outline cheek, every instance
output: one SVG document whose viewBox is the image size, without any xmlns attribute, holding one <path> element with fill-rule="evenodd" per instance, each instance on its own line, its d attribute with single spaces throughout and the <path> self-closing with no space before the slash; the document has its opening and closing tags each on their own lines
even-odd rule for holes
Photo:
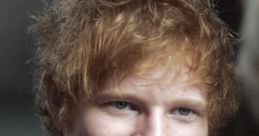
<svg viewBox="0 0 259 136">
<path fill-rule="evenodd" d="M 178 122 L 174 122 L 173 125 L 172 123 L 169 129 L 170 130 L 169 134 L 175 134 L 175 136 L 208 136 L 208 125 L 207 121 L 204 120 L 204 121 L 191 124 L 183 124 Z"/>
<path fill-rule="evenodd" d="M 126 122 L 125 124 L 125 120 L 118 119 L 110 116 L 108 116 L 104 113 L 100 111 L 94 110 L 88 110 L 88 111 L 84 113 L 82 118 L 83 124 L 85 129 L 84 130 L 87 136 L 128 136 L 131 134 L 132 130 L 133 123 L 130 121 L 126 121 L 127 123 Z"/>
<path fill-rule="evenodd" d="M 119 119 L 108 116 L 100 112 L 94 111 L 89 111 L 84 113 L 83 120 L 84 130 L 84 135 L 82 136 L 132 136 L 137 133 L 135 131 L 137 130 L 136 126 L 138 126 L 137 124 L 132 121 Z M 205 121 L 198 122 L 191 124 L 184 124 L 176 121 L 174 122 L 169 122 L 163 130 L 161 130 L 165 132 L 160 133 L 166 136 L 208 136 L 208 125 L 207 120 L 203 120 Z M 143 123 L 141 126 L 143 127 Z"/>
</svg>

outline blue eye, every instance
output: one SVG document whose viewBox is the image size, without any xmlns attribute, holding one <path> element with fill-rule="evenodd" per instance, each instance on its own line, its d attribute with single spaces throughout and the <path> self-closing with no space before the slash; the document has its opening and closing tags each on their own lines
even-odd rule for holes
<svg viewBox="0 0 259 136">
<path fill-rule="evenodd" d="M 128 102 L 122 101 L 113 101 L 115 102 L 111 102 L 108 104 L 109 106 L 114 108 L 118 110 L 123 110 L 136 111 L 137 110 L 135 106 L 132 104 Z"/>
<path fill-rule="evenodd" d="M 121 110 L 125 109 L 130 105 L 126 102 L 120 101 L 115 101 L 117 102 L 112 102 L 112 106 L 116 107 L 116 108 Z"/>
<path fill-rule="evenodd" d="M 124 116 L 132 117 L 136 117 L 134 116 L 138 115 L 139 111 L 136 105 L 133 104 L 129 102 L 125 101 L 121 100 L 123 101 L 118 100 L 118 101 L 111 100 L 111 101 L 105 103 L 101 105 L 99 106 L 101 106 L 101 110 L 108 114 L 109 115 L 113 116 L 114 117 L 126 117 Z"/>
<path fill-rule="evenodd" d="M 182 122 L 191 122 L 195 120 L 198 116 L 198 115 L 195 110 L 194 110 L 190 108 L 182 107 L 177 107 L 179 108 L 174 108 L 170 113 L 171 117 L 174 119 L 176 119 Z"/>
<path fill-rule="evenodd" d="M 194 116 L 195 114 L 196 116 L 196 112 L 192 109 L 183 107 L 177 107 L 179 108 L 174 108 L 171 112 L 171 114 L 182 118 L 189 118 Z"/>
<path fill-rule="evenodd" d="M 183 116 L 188 116 L 192 114 L 194 112 L 190 109 L 186 108 L 178 108 L 177 110 L 180 115 Z"/>
</svg>

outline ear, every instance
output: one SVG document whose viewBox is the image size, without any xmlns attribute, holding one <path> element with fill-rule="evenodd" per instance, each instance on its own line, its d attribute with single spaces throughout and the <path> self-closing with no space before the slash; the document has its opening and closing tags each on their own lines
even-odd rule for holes
<svg viewBox="0 0 259 136">
<path fill-rule="evenodd" d="M 60 118 L 59 120 L 59 113 L 60 109 L 64 103 L 64 96 L 62 92 L 58 92 L 58 90 L 56 86 L 54 85 L 52 85 L 50 89 L 47 92 L 47 108 L 53 122 L 57 128 L 59 128 L 58 126 Z"/>
</svg>

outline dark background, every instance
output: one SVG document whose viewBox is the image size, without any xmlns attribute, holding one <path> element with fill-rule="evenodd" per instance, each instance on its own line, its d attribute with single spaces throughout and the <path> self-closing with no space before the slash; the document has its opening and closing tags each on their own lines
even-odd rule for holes
<svg viewBox="0 0 259 136">
<path fill-rule="evenodd" d="M 40 0 L 0 0 L 0 136 L 41 136 L 42 134 L 40 123 L 34 112 L 32 92 L 32 75 L 33 67 L 31 61 L 30 61 L 33 56 L 33 51 L 34 49 L 32 37 L 27 32 L 27 28 L 33 23 L 29 16 L 38 12 L 42 7 Z M 216 8 L 220 16 L 235 32 L 239 32 L 240 24 L 242 17 L 242 3 L 238 0 L 215 0 Z M 235 136 L 256 135 L 256 129 L 252 125 L 251 119 L 249 117 L 249 111 L 245 104 L 235 120 L 234 118 L 226 130 L 227 136 Z"/>
<path fill-rule="evenodd" d="M 33 47 L 30 35 L 27 34 L 27 27 L 31 24 L 30 13 L 35 13 L 40 9 L 41 5 L 40 0 L 0 0 L 0 136 L 41 136 L 41 127 L 39 122 L 33 111 L 32 88 L 32 65 L 29 61 L 33 54 Z"/>
</svg>

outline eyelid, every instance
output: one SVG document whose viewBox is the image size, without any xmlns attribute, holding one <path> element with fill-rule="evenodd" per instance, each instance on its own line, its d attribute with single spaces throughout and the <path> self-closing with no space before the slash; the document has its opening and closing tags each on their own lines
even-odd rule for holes
<svg viewBox="0 0 259 136">
<path fill-rule="evenodd" d="M 139 99 L 135 97 L 131 96 L 125 96 L 115 95 L 117 96 L 113 95 L 109 95 L 108 94 L 104 95 L 101 95 L 96 97 L 97 102 L 96 100 L 96 102 L 98 105 L 110 102 L 118 101 L 122 101 L 127 102 L 131 104 L 136 106 L 137 107 L 145 107 L 144 101 L 143 103 L 140 99 Z"/>
<path fill-rule="evenodd" d="M 171 110 L 171 113 L 178 112 L 179 112 L 179 110 L 183 109 L 190 110 L 190 112 L 194 114 L 198 114 L 196 110 L 191 108 L 185 107 L 176 107 L 178 108 L 173 108 L 175 109 Z"/>
<path fill-rule="evenodd" d="M 119 100 L 115 100 L 117 101 L 112 101 L 104 103 L 104 105 L 109 106 L 111 106 L 115 107 L 116 102 L 123 102 L 127 104 L 127 107 L 137 107 L 135 105 L 127 101 Z"/>
<path fill-rule="evenodd" d="M 113 116 L 114 117 L 134 117 L 139 114 L 139 111 L 137 106 L 127 101 L 121 100 L 122 101 L 118 100 L 117 100 L 115 101 L 109 101 L 100 105 L 100 107 L 102 110 L 103 111 L 109 115 Z M 119 109 L 121 108 L 116 107 L 115 102 L 126 102 L 127 104 L 125 108 Z"/>
<path fill-rule="evenodd" d="M 178 107 L 173 109 L 172 109 L 169 115 L 169 117 L 175 120 L 185 123 L 190 123 L 194 121 L 199 117 L 200 117 L 196 111 L 190 108 L 182 107 Z M 190 110 L 190 114 L 189 114 L 185 116 L 186 115 L 181 115 L 179 110 L 181 109 L 179 108 L 184 108 Z"/>
<path fill-rule="evenodd" d="M 192 110 L 193 113 L 200 117 L 204 117 L 207 116 L 207 111 L 208 113 L 207 109 L 207 105 L 203 104 L 195 103 L 184 103 L 180 104 L 172 105 L 170 110 L 173 111 L 180 108 L 184 108 Z"/>
<path fill-rule="evenodd" d="M 139 107 L 138 109 L 138 105 L 133 102 L 130 101 L 130 100 L 119 98 L 115 99 L 117 98 L 113 98 L 111 99 L 107 99 L 103 100 L 97 104 L 100 105 L 102 107 L 111 107 L 116 108 L 115 103 L 118 102 L 124 102 L 128 104 L 126 105 L 130 108 L 132 108 L 132 110 L 137 111 L 138 111 Z"/>
<path fill-rule="evenodd" d="M 175 102 L 171 105 L 168 106 L 172 109 L 169 110 L 180 108 L 185 108 L 193 110 L 197 114 L 200 116 L 204 116 L 204 114 L 207 114 L 207 104 L 203 103 L 204 102 L 200 102 L 192 101 L 184 100 L 182 101 L 183 100 Z"/>
</svg>

